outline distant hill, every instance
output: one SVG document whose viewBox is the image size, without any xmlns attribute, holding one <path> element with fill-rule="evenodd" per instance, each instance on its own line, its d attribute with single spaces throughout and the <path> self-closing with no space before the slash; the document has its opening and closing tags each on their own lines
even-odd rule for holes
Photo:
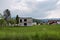
<svg viewBox="0 0 60 40">
<path fill-rule="evenodd" d="M 33 22 L 43 23 L 43 22 L 47 23 L 49 19 L 50 20 L 60 20 L 60 18 L 52 18 L 48 19 L 33 19 Z"/>
<path fill-rule="evenodd" d="M 33 22 L 36 22 L 40 23 L 42 21 L 39 19 L 33 19 Z"/>
<path fill-rule="evenodd" d="M 36 22 L 41 23 L 43 22 L 47 23 L 49 19 L 50 20 L 60 20 L 60 18 L 55 18 L 43 19 L 37 19 L 33 18 L 33 22 Z M 15 17 L 11 17 L 14 19 L 15 19 Z"/>
</svg>

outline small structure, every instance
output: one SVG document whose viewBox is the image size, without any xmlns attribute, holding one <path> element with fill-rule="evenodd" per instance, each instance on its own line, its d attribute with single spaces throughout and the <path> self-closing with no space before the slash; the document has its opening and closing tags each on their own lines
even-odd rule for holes
<svg viewBox="0 0 60 40">
<path fill-rule="evenodd" d="M 33 22 L 32 25 L 37 25 L 36 22 Z"/>
<path fill-rule="evenodd" d="M 48 20 L 48 24 L 57 24 L 57 20 Z"/>
<path fill-rule="evenodd" d="M 20 17 L 19 20 L 19 25 L 22 26 L 32 26 L 33 21 L 31 17 Z"/>
<path fill-rule="evenodd" d="M 60 20 L 57 20 L 57 24 L 60 24 Z"/>
</svg>

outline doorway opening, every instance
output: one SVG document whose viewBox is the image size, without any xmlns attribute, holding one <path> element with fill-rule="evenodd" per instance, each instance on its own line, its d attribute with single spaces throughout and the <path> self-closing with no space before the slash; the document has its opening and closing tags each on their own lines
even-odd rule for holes
<svg viewBox="0 0 60 40">
<path fill-rule="evenodd" d="M 27 23 L 24 23 L 24 26 L 27 26 Z"/>
</svg>

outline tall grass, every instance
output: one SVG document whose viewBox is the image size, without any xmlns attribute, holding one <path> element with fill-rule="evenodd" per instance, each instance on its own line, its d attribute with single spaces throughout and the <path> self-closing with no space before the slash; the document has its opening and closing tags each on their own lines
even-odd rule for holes
<svg viewBox="0 0 60 40">
<path fill-rule="evenodd" d="M 36 25 L 38 26 L 26 27 L 0 27 L 0 40 L 60 40 L 60 25 Z"/>
</svg>

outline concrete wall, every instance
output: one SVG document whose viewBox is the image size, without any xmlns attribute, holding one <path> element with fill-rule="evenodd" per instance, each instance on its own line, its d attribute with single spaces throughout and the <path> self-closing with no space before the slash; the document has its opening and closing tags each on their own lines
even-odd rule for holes
<svg viewBox="0 0 60 40">
<path fill-rule="evenodd" d="M 21 26 L 25 26 L 24 23 L 27 23 L 27 26 L 32 26 L 32 21 L 33 23 L 32 18 L 25 18 L 26 19 L 28 20 L 26 21 L 25 22 L 23 17 L 22 19 L 21 17 L 22 22 L 21 23 L 19 18 L 19 23 L 20 21 L 19 25 Z"/>
</svg>

